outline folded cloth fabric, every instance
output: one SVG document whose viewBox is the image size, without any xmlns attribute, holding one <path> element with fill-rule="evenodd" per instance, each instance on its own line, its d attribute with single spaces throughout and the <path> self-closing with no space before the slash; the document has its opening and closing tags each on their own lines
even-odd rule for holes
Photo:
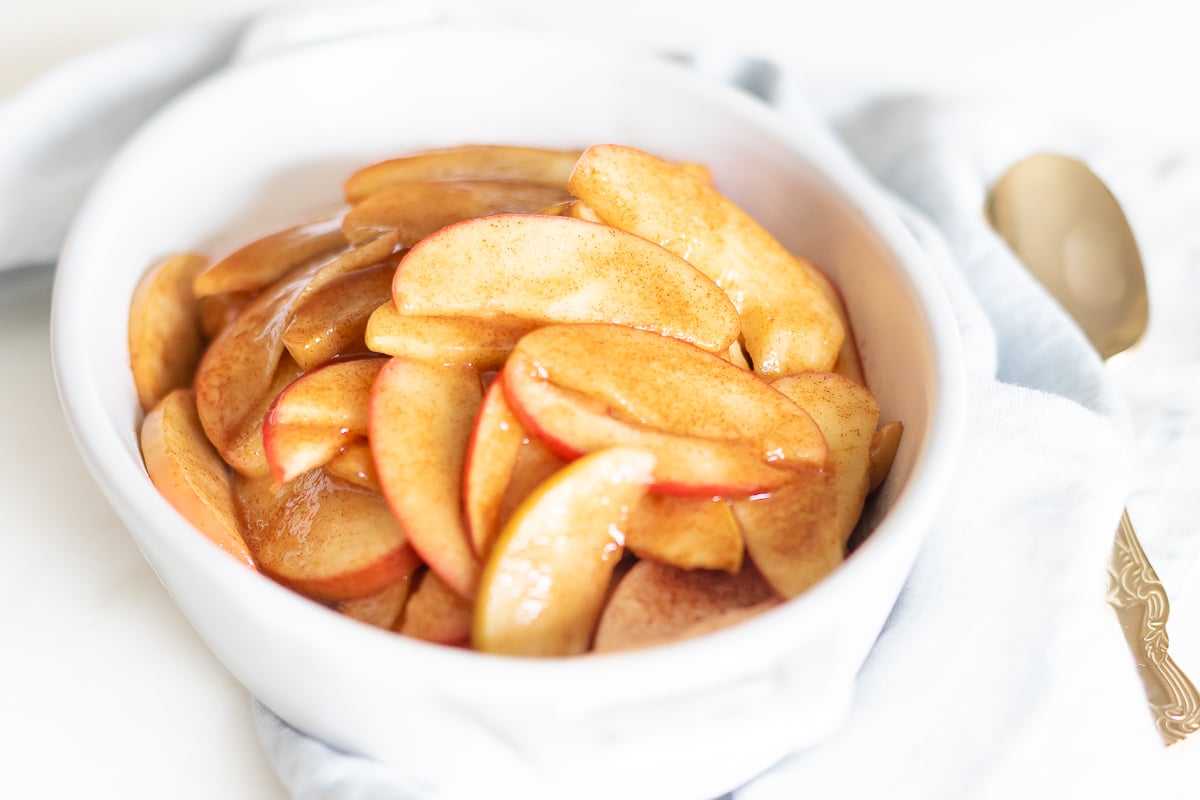
<svg viewBox="0 0 1200 800">
<path fill-rule="evenodd" d="M 856 702 L 846 725 L 828 743 L 790 758 L 733 793 L 738 800 L 807 796 L 928 798 L 1119 797 L 1150 795 L 1171 774 L 1129 652 L 1105 599 L 1107 563 L 1117 519 L 1131 488 L 1161 575 L 1176 586 L 1200 576 L 1200 544 L 1194 535 L 1200 384 L 1186 368 L 1200 356 L 1200 331 L 1187 303 L 1200 281 L 1200 234 L 1183 222 L 1200 212 L 1200 160 L 1165 161 L 1056 129 L 991 106 L 922 98 L 820 92 L 772 66 L 710 54 L 689 59 L 695 68 L 738 83 L 787 113 L 814 106 L 877 182 L 941 276 L 959 319 L 970 376 L 967 441 L 954 484 L 893 613 L 860 676 Z M 107 157 L 139 122 L 175 93 L 214 69 L 322 38 L 387 26 L 429 24 L 439 16 L 417 3 L 311 7 L 151 37 L 108 49 L 66 67 L 0 108 L 0 268 L 52 261 L 75 206 Z M 1156 323 L 1127 371 L 1115 374 L 1101 363 L 1084 338 L 987 226 L 981 212 L 986 189 L 1005 167 L 1031 152 L 1048 148 L 1089 158 L 1126 202 L 1144 246 Z M 293 797 L 306 799 L 424 798 L 402 772 L 331 748 L 293 728 L 257 703 L 253 710 L 265 752 Z M 1132 465 L 1156 462 L 1176 470 L 1174 483 L 1137 477 Z"/>
</svg>

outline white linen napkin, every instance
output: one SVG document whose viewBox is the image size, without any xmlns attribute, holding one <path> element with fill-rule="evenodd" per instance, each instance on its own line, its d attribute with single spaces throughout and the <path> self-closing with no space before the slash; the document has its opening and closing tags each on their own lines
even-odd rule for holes
<svg viewBox="0 0 1200 800">
<path fill-rule="evenodd" d="M 696 68 L 755 90 L 785 114 L 806 103 L 816 106 L 894 204 L 947 286 L 963 334 L 969 375 L 967 441 L 953 486 L 899 601 L 859 678 L 857 700 L 845 727 L 827 743 L 786 760 L 733 794 L 739 800 L 808 796 L 925 798 L 1092 797 L 1148 796 L 1172 775 L 1125 642 L 1105 599 L 1106 567 L 1119 511 L 1132 489 L 1140 530 L 1169 586 L 1200 578 L 1200 544 L 1194 534 L 1200 427 L 1200 382 L 1187 370 L 1200 356 L 1200 327 L 1188 304 L 1200 282 L 1200 228 L 1185 221 L 1200 218 L 1200 160 L 1154 156 L 1053 128 L 989 106 L 922 98 L 821 93 L 769 65 L 710 54 L 690 59 Z M 105 159 L 138 124 L 171 96 L 214 68 L 305 43 L 373 28 L 435 22 L 438 14 L 419 4 L 374 2 L 276 12 L 260 18 L 170 32 L 99 51 L 58 71 L 0 106 L 0 268 L 52 262 L 72 212 Z M 1126 204 L 1139 234 L 1151 283 L 1152 329 L 1123 372 L 1103 366 L 1077 330 L 988 228 L 981 212 L 986 189 L 1003 170 L 1024 155 L 1047 148 L 1087 158 Z M 264 749 L 291 794 L 306 800 L 422 797 L 401 773 L 311 740 L 256 703 L 254 712 Z M 1154 463 L 1177 469 L 1175 483 L 1145 477 L 1135 465 Z"/>
</svg>

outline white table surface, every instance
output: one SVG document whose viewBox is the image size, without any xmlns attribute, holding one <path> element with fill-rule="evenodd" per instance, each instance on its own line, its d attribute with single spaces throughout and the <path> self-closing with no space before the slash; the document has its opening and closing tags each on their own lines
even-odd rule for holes
<svg viewBox="0 0 1200 800">
<path fill-rule="evenodd" d="M 48 342 L 49 280 L 47 276 L 0 276 L 0 360 L 8 377 L 0 389 L 0 418 L 7 420 L 0 469 L 0 543 L 0 754 L 0 797 L 245 798 L 268 800 L 285 796 L 255 738 L 247 695 L 212 657 L 175 608 L 88 476 L 65 429 L 53 385 Z M 715 45 L 779 59 L 825 84 L 912 89 L 1008 99 L 1059 120 L 1112 136 L 1195 150 L 1200 146 L 1200 104 L 1195 101 L 1200 55 L 1191 0 L 1148 0 L 1137 5 L 1117 0 L 1012 0 L 998 2 L 754 0 L 714 4 L 636 0 L 610 0 L 605 4 L 534 0 L 487 3 L 457 2 L 458 13 L 470 19 L 517 18 L 542 27 L 588 29 L 610 38 L 675 48 Z M 166 26 L 250 12 L 276 4 L 263 0 L 4 0 L 0 20 L 0 99 L 71 56 L 114 39 Z M 1172 653 L 1197 676 L 1200 668 L 1200 592 L 1181 593 L 1172 610 Z M 1200 773 L 1200 746 L 1191 742 L 1175 751 Z"/>
</svg>

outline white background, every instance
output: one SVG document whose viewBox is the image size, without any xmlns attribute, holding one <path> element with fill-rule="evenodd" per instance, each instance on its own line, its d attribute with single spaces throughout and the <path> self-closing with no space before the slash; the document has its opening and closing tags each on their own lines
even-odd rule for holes
<svg viewBox="0 0 1200 800">
<path fill-rule="evenodd" d="M 0 482 L 6 518 L 39 522 L 20 531 L 1 525 L 0 595 L 0 797 L 247 798 L 270 800 L 283 795 L 254 738 L 247 697 L 211 657 L 174 608 L 80 465 L 62 424 L 50 374 L 46 325 L 48 290 L 36 280 L 0 295 L 0 363 L 21 365 L 19 374 L 9 369 L 0 400 L 6 420 Z M 1200 144 L 1200 44 L 1192 0 L 1025 0 L 945 2 L 934 0 L 738 0 L 718 3 L 639 0 L 511 0 L 455 3 L 456 13 L 469 20 L 501 19 L 669 48 L 713 47 L 771 57 L 826 85 L 928 91 L 1002 99 L 1097 133 L 1194 151 Z M 3 0 L 0 14 L 0 99 L 75 54 L 121 37 L 200 20 L 245 14 L 274 4 L 262 0 Z M 61 504 L 55 486 L 80 486 L 71 504 Z M 1178 645 L 1192 648 L 1194 666 L 1200 648 L 1180 634 Z"/>
</svg>

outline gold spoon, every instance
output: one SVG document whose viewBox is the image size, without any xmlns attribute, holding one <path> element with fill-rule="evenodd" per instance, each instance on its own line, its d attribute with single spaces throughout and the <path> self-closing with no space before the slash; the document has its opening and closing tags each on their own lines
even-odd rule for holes
<svg viewBox="0 0 1200 800">
<path fill-rule="evenodd" d="M 1021 161 L 1002 176 L 990 192 L 986 212 L 991 223 L 1025 265 L 1071 315 L 1105 360 L 1135 345 L 1148 325 L 1148 295 L 1141 258 L 1128 221 L 1108 188 L 1080 161 L 1059 155 L 1039 154 Z M 1169 612 L 1167 595 L 1136 536 L 1126 511 L 1122 513 L 1109 569 L 1109 602 L 1114 608 L 1136 660 L 1159 731 L 1169 746 L 1200 729 L 1200 693 L 1169 656 L 1166 623 Z"/>
</svg>

